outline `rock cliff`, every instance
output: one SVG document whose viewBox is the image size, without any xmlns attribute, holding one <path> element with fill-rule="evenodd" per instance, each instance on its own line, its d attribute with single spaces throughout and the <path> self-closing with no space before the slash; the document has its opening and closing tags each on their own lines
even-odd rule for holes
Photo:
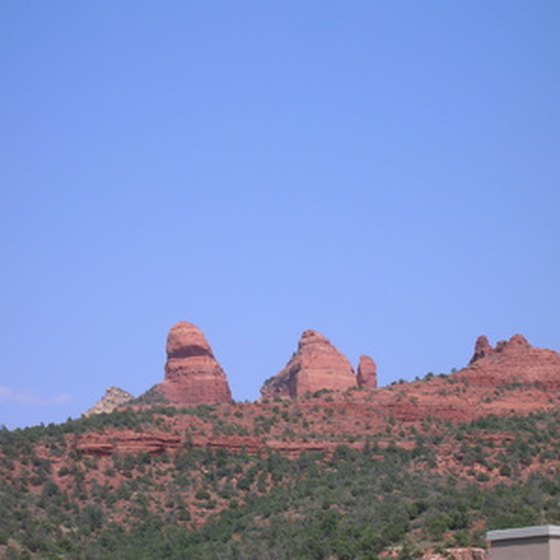
<svg viewBox="0 0 560 560">
<path fill-rule="evenodd" d="M 299 341 L 297 350 L 284 368 L 275 376 L 267 381 L 261 389 L 261 393 L 264 398 L 282 397 L 287 398 L 295 398 L 324 389 L 342 391 L 357 386 L 357 380 L 350 362 L 330 342 L 326 337 L 313 330 L 307 330 L 302 335 Z"/>
<path fill-rule="evenodd" d="M 479 337 L 476 342 L 473 356 L 467 368 L 460 372 L 460 376 L 467 379 L 471 384 L 488 387 L 495 387 L 518 384 L 529 385 L 535 384 L 548 388 L 560 388 L 560 354 L 551 350 L 542 349 L 533 347 L 522 335 L 516 334 L 506 341 L 500 341 L 493 348 L 485 336 Z"/>
<path fill-rule="evenodd" d="M 166 348 L 167 356 L 164 381 L 155 387 L 155 391 L 161 394 L 170 404 L 191 405 L 225 403 L 231 401 L 232 397 L 226 374 L 214 356 L 211 347 L 200 329 L 191 323 L 180 322 L 172 327 L 168 335 Z"/>
</svg>

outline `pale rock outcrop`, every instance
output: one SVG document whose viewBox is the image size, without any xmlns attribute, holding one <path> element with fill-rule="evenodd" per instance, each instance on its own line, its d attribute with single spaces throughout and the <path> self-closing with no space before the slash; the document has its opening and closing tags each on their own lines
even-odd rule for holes
<svg viewBox="0 0 560 560">
<path fill-rule="evenodd" d="M 86 417 L 97 414 L 106 413 L 110 413 L 119 407 L 124 405 L 134 399 L 133 395 L 117 387 L 109 387 L 102 398 L 92 407 L 83 414 Z"/>
</svg>

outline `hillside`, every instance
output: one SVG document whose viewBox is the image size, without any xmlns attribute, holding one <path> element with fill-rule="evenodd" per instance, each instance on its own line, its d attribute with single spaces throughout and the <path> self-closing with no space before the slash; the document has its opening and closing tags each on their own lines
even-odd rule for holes
<svg viewBox="0 0 560 560">
<path fill-rule="evenodd" d="M 56 425 L 0 432 L 0 558 L 326 558 L 443 558 L 444 551 L 461 560 L 483 558 L 485 530 L 528 524 L 559 523 L 560 395 L 560 356 L 555 352 L 533 348 L 520 336 L 492 348 L 485 339 L 478 339 L 470 365 L 450 375 L 427 375 L 424 379 L 380 388 L 353 386 L 343 391 L 320 389 L 295 398 L 278 394 L 253 403 L 180 404 L 167 402 L 157 391 L 124 405 L 121 409 Z M 181 354 L 173 384 L 188 376 L 190 364 L 196 363 L 196 379 L 205 379 L 201 368 L 212 368 L 212 379 L 222 375 L 203 350 L 204 361 L 186 361 L 188 354 Z M 311 369 L 325 378 L 328 363 Z"/>
</svg>

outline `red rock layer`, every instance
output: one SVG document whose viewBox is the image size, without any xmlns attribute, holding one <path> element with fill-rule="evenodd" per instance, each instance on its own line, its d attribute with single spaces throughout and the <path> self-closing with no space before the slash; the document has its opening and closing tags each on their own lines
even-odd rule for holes
<svg viewBox="0 0 560 560">
<path fill-rule="evenodd" d="M 146 453 L 154 455 L 172 452 L 184 446 L 186 442 L 182 437 L 158 432 L 145 432 L 140 434 L 130 430 L 114 430 L 101 433 L 96 432 L 79 435 L 74 444 L 74 449 L 83 455 L 100 456 L 111 456 L 115 454 L 133 454 Z M 196 448 L 211 449 L 222 449 L 232 452 L 246 452 L 254 454 L 267 450 L 278 452 L 285 456 L 295 458 L 305 452 L 315 451 L 332 453 L 341 443 L 336 441 L 305 442 L 301 441 L 286 441 L 279 439 L 264 440 L 260 437 L 231 435 L 233 436 L 193 436 L 189 438 L 188 444 Z M 347 445 L 353 449 L 362 449 L 364 445 L 358 441 Z"/>
<path fill-rule="evenodd" d="M 307 330 L 302 335 L 299 342 L 297 351 L 289 361 L 285 368 L 274 377 L 267 381 L 261 389 L 262 396 L 267 398 L 280 397 L 297 398 L 323 389 L 343 391 L 357 385 L 356 377 L 350 363 L 330 342 L 326 337 L 312 330 Z"/>
<path fill-rule="evenodd" d="M 553 389 L 560 388 L 560 354 L 554 351 L 532 347 L 522 335 L 518 334 L 513 336 L 507 341 L 498 342 L 495 348 L 490 345 L 487 338 L 482 336 L 477 339 L 474 354 L 467 368 L 461 371 L 459 376 L 468 379 L 469 383 L 479 386 L 490 387 L 497 387 L 505 385 L 520 384 L 530 385 L 534 384 Z"/>
<path fill-rule="evenodd" d="M 377 388 L 377 367 L 373 359 L 368 356 L 362 355 L 360 358 L 357 373 L 357 382 L 359 387 L 373 389 Z"/>
<path fill-rule="evenodd" d="M 165 365 L 165 380 L 154 388 L 159 392 L 172 404 L 188 405 L 225 403 L 231 401 L 232 398 L 226 375 L 214 356 L 210 346 L 202 332 L 195 325 L 185 322 L 180 322 L 173 326 L 168 335 L 167 342 L 167 361 Z"/>
<path fill-rule="evenodd" d="M 173 450 L 178 448 L 182 442 L 180 437 L 175 436 L 163 433 L 138 433 L 131 431 L 111 431 L 100 433 L 90 433 L 78 436 L 75 446 L 76 451 L 89 455 L 109 456 L 115 454 L 136 454 L 140 453 L 159 454 Z"/>
</svg>

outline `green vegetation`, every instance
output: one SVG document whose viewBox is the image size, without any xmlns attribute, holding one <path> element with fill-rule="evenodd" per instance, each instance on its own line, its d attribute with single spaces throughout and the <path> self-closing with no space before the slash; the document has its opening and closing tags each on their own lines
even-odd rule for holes
<svg viewBox="0 0 560 560">
<path fill-rule="evenodd" d="M 281 431 L 306 420 L 297 404 L 286 408 L 275 405 L 267 412 L 229 409 L 226 423 L 213 406 L 179 410 L 167 407 L 121 412 L 23 430 L 0 430 L 0 558 L 119 559 L 230 559 L 376 559 L 385 550 L 396 547 L 400 559 L 420 557 L 423 548 L 482 545 L 485 528 L 495 529 L 528 524 L 560 523 L 560 481 L 556 467 L 560 454 L 560 412 L 539 413 L 526 417 L 487 417 L 459 426 L 427 418 L 420 429 L 402 427 L 393 419 L 390 431 L 409 438 L 413 446 L 399 447 L 399 439 L 370 438 L 362 450 L 340 445 L 331 453 L 305 453 L 292 460 L 273 452 L 257 454 L 194 447 L 188 438 L 183 448 L 156 457 L 145 453 L 96 457 L 79 454 L 73 447 L 77 435 L 114 429 L 142 433 L 147 425 L 166 431 L 178 416 L 188 416 L 210 422 L 213 430 L 226 431 L 230 420 L 251 418 L 251 432 L 260 436 L 277 427 Z M 457 471 L 437 469 L 439 458 L 447 452 L 446 459 L 457 466 Z"/>
</svg>

